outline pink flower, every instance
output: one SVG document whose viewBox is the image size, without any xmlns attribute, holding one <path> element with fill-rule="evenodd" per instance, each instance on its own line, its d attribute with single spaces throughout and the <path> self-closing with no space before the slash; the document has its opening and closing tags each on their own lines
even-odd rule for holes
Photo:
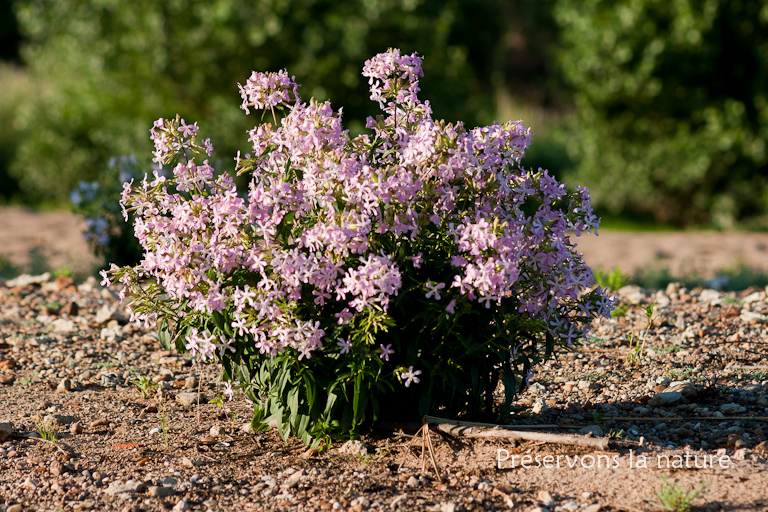
<svg viewBox="0 0 768 512">
<path fill-rule="evenodd" d="M 385 361 L 389 361 L 389 357 L 395 353 L 395 352 L 392 348 L 391 344 L 386 345 L 380 344 L 380 349 L 381 351 L 380 358 L 384 359 Z"/>
<path fill-rule="evenodd" d="M 340 347 L 340 354 L 344 354 L 349 353 L 353 345 L 351 341 L 342 338 L 342 339 L 337 342 L 336 345 Z"/>
</svg>

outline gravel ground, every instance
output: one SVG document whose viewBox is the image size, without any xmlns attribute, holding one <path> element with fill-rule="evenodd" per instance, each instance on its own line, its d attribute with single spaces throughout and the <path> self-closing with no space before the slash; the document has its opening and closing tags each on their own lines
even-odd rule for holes
<svg viewBox="0 0 768 512">
<path fill-rule="evenodd" d="M 358 441 L 335 445 L 320 453 L 307 450 L 299 441 L 282 442 L 272 431 L 260 435 L 249 431 L 250 406 L 242 396 L 220 405 L 208 401 L 218 395 L 215 368 L 195 369 L 192 360 L 162 351 L 153 334 L 126 324 L 119 302 L 92 279 L 78 285 L 67 279 L 44 275 L 0 283 L 0 512 L 41 511 L 97 511 L 414 510 L 452 511 L 467 510 L 582 511 L 657 510 L 663 475 L 685 492 L 706 484 L 702 496 L 692 501 L 698 510 L 768 510 L 768 351 L 766 290 L 758 289 L 728 293 L 670 285 L 664 292 L 625 287 L 618 294 L 626 315 L 600 323 L 583 346 L 539 368 L 528 389 L 518 398 L 512 422 L 542 432 L 580 435 L 582 439 L 609 439 L 609 447 L 601 450 L 559 443 L 445 435 L 433 428 L 430 434 L 434 457 L 421 456 L 425 437 L 413 435 L 419 425 L 381 425 Z M 159 386 L 144 398 L 132 381 L 141 375 Z M 640 341 L 647 323 L 642 307 L 655 303 L 655 316 L 644 344 Z M 55 443 L 42 439 L 38 431 L 43 424 L 56 431 Z"/>
</svg>

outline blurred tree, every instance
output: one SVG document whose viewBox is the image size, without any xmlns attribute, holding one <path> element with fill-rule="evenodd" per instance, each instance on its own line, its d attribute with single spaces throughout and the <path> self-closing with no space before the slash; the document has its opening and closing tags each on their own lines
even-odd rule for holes
<svg viewBox="0 0 768 512">
<path fill-rule="evenodd" d="M 556 0 L 555 17 L 562 30 L 561 67 L 575 91 L 577 113 L 570 139 L 571 154 L 580 162 L 573 181 L 590 187 L 597 205 L 615 214 L 620 211 L 651 214 L 658 221 L 681 225 L 706 223 L 725 228 L 736 225 L 768 228 L 768 53 L 768 0 Z"/>
<path fill-rule="evenodd" d="M 23 136 L 10 171 L 30 199 L 63 200 L 80 180 L 94 180 L 111 156 L 135 153 L 141 158 L 151 154 L 148 132 L 153 119 L 181 114 L 187 121 L 199 121 L 204 136 L 210 136 L 216 148 L 214 158 L 232 159 L 237 149 L 248 151 L 246 130 L 253 124 L 239 108 L 237 82 L 244 83 L 252 70 L 277 70 L 285 67 L 302 85 L 301 96 L 331 100 L 335 108 L 344 107 L 345 124 L 354 131 L 362 131 L 365 116 L 375 113 L 375 105 L 368 100 L 367 82 L 359 75 L 365 60 L 391 46 L 424 56 L 425 77 L 422 84 L 422 97 L 431 100 L 436 116 L 473 123 L 489 121 L 493 112 L 493 87 L 488 78 L 503 59 L 498 58 L 506 22 L 499 14 L 503 0 L 352 0 L 345 2 L 326 0 L 49 0 L 19 0 L 15 5 L 20 27 L 28 43 L 21 51 L 36 86 L 19 108 L 18 122 Z"/>
</svg>

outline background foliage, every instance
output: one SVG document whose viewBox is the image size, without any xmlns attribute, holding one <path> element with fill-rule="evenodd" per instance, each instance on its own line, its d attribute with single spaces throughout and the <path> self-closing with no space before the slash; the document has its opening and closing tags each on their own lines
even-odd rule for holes
<svg viewBox="0 0 768 512">
<path fill-rule="evenodd" d="M 205 126 L 220 155 L 229 155 L 245 141 L 246 122 L 231 102 L 248 71 L 287 68 L 305 85 L 301 93 L 345 106 L 344 123 L 357 133 L 367 111 L 367 92 L 357 65 L 367 56 L 394 46 L 425 55 L 424 93 L 434 99 L 435 116 L 482 125 L 494 120 L 523 119 L 536 133 L 536 141 L 523 164 L 548 168 L 562 180 L 587 185 L 600 212 L 680 226 L 768 228 L 768 150 L 767 49 L 768 0 L 515 0 L 509 1 L 361 0 L 339 3 L 322 0 L 173 0 L 166 2 L 111 0 L 0 0 L 0 89 L 0 197 L 30 203 L 63 202 L 79 180 L 97 180 L 112 156 L 148 153 L 147 129 L 153 119 L 178 113 Z"/>
<path fill-rule="evenodd" d="M 764 0 L 617 0 L 558 0 L 554 13 L 561 32 L 560 66 L 569 84 L 575 88 L 575 118 L 568 148 L 578 164 L 573 179 L 589 187 L 597 205 L 613 213 L 628 212 L 645 213 L 659 222 L 681 225 L 710 224 L 728 229 L 739 223 L 752 227 L 767 227 L 768 177 L 768 3 Z"/>
<path fill-rule="evenodd" d="M 452 120 L 465 117 L 473 121 L 491 116 L 490 86 L 479 79 L 492 66 L 503 25 L 492 13 L 497 2 L 418 2 L 401 0 L 335 2 L 322 0 L 206 0 L 136 1 L 28 0 L 15 3 L 20 26 L 27 42 L 23 55 L 36 86 L 34 97 L 25 102 L 18 113 L 22 136 L 10 170 L 24 192 L 39 199 L 62 200 L 79 180 L 94 180 L 111 156 L 129 153 L 148 154 L 148 130 L 154 119 L 179 113 L 189 121 L 200 121 L 216 144 L 218 154 L 229 155 L 246 140 L 247 121 L 237 107 L 237 81 L 244 81 L 250 71 L 287 68 L 305 84 L 302 94 L 346 105 L 345 120 L 357 120 L 350 128 L 360 130 L 368 111 L 366 85 L 359 72 L 359 64 L 369 55 L 396 45 L 426 55 L 425 67 L 432 80 L 424 83 L 424 91 L 433 91 L 435 111 Z"/>
</svg>

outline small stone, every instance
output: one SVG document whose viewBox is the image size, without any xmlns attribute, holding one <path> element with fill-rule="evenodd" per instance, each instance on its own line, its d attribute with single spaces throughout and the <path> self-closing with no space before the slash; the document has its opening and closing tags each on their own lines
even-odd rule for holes
<svg viewBox="0 0 768 512">
<path fill-rule="evenodd" d="M 220 425 L 213 425 L 209 431 L 210 436 L 217 438 L 224 434 L 225 433 L 224 428 Z"/>
<path fill-rule="evenodd" d="M 439 511 L 442 512 L 455 512 L 457 507 L 456 503 L 452 502 L 442 502 L 439 506 Z"/>
<path fill-rule="evenodd" d="M 744 447 L 737 447 L 737 448 L 734 452 L 732 458 L 735 460 L 746 460 L 748 452 L 748 450 Z"/>
<path fill-rule="evenodd" d="M 32 284 L 36 284 L 41 285 L 48 282 L 52 280 L 52 275 L 48 272 L 37 276 L 33 276 L 28 274 L 23 274 L 17 277 L 6 282 L 6 286 L 9 288 L 23 287 Z"/>
<path fill-rule="evenodd" d="M 539 490 L 537 497 L 538 501 L 545 507 L 551 507 L 555 504 L 554 500 L 549 492 L 545 490 Z"/>
<path fill-rule="evenodd" d="M 190 508 L 186 499 L 182 499 L 172 508 L 172 512 L 183 512 L 189 510 L 190 510 Z"/>
<path fill-rule="evenodd" d="M 534 403 L 532 410 L 533 414 L 538 414 L 545 413 L 550 409 L 543 398 L 537 398 Z"/>
<path fill-rule="evenodd" d="M 143 483 L 132 480 L 125 482 L 118 480 L 115 481 L 109 483 L 111 484 L 103 491 L 108 494 L 115 495 L 125 493 L 129 493 L 133 494 L 146 491 L 146 487 Z"/>
<path fill-rule="evenodd" d="M 72 391 L 73 385 L 72 387 L 72 382 L 69 378 L 65 378 L 61 380 L 56 389 L 57 392 L 68 392 Z"/>
<path fill-rule="evenodd" d="M 13 432 L 13 424 L 10 422 L 0 422 L 0 442 L 4 441 L 8 438 L 12 436 Z"/>
<path fill-rule="evenodd" d="M 69 425 L 77 421 L 77 417 L 67 415 L 59 414 L 48 414 L 43 419 L 43 423 L 51 426 L 62 425 Z"/>
<path fill-rule="evenodd" d="M 195 376 L 191 376 L 186 378 L 183 385 L 184 389 L 194 389 L 198 387 L 198 380 Z"/>
<path fill-rule="evenodd" d="M 406 492 L 395 497 L 390 503 L 390 508 L 391 510 L 395 510 L 399 507 L 401 503 L 405 502 L 408 496 Z"/>
<path fill-rule="evenodd" d="M 50 328 L 53 332 L 58 333 L 66 334 L 75 332 L 77 329 L 76 324 L 71 320 L 61 318 L 57 318 L 50 323 Z"/>
<path fill-rule="evenodd" d="M 106 304 L 95 314 L 95 322 L 98 324 L 105 324 L 111 320 L 116 320 L 120 323 L 127 323 L 127 318 L 119 312 L 118 308 Z"/>
<path fill-rule="evenodd" d="M 750 324 L 764 323 L 768 320 L 768 316 L 760 313 L 745 310 L 740 313 L 740 319 L 744 322 Z"/>
<path fill-rule="evenodd" d="M 299 470 L 292 474 L 279 485 L 283 489 L 292 489 L 298 485 L 303 476 L 303 471 Z"/>
<path fill-rule="evenodd" d="M 216 437 L 212 436 L 205 436 L 201 438 L 200 437 L 199 443 L 203 445 L 209 445 L 207 446 L 213 445 L 217 443 L 217 441 Z"/>
<path fill-rule="evenodd" d="M 73 435 L 78 435 L 82 433 L 83 432 L 83 428 L 81 423 L 80 422 L 76 422 L 71 424 L 70 429 L 70 433 Z"/>
<path fill-rule="evenodd" d="M 4 385 L 8 386 L 12 385 L 15 381 L 15 375 L 11 374 L 3 374 L 1 375 L 0 376 L 0 385 Z"/>
<path fill-rule="evenodd" d="M 580 390 L 587 391 L 593 391 L 599 389 L 600 387 L 597 383 L 590 381 L 586 380 L 582 380 L 578 382 L 578 387 Z"/>
<path fill-rule="evenodd" d="M 578 433 L 582 435 L 591 435 L 597 437 L 601 437 L 603 434 L 603 430 L 600 426 L 596 425 L 590 425 L 579 430 Z"/>
<path fill-rule="evenodd" d="M 746 407 L 733 403 L 724 404 L 719 407 L 719 411 L 726 415 L 733 415 L 745 412 L 747 410 Z"/>
<path fill-rule="evenodd" d="M 679 392 L 686 398 L 695 398 L 697 395 L 697 389 L 694 383 L 687 381 L 674 381 L 676 382 L 671 382 L 669 386 L 663 391 L 668 392 Z"/>
<path fill-rule="evenodd" d="M 195 392 L 182 392 L 176 395 L 176 400 L 187 406 L 192 406 L 197 404 L 199 399 L 199 403 L 207 403 L 207 397 L 201 393 L 199 394 Z"/>
<path fill-rule="evenodd" d="M 204 461 L 202 459 L 191 457 L 193 458 L 183 457 L 182 456 L 181 463 L 182 465 L 186 467 L 192 467 L 199 466 L 204 464 Z"/>
<path fill-rule="evenodd" d="M 407 481 L 406 484 L 406 486 L 411 487 L 417 487 L 419 483 L 418 479 L 414 476 L 410 476 Z"/>
<path fill-rule="evenodd" d="M 162 486 L 150 486 L 148 489 L 149 496 L 154 497 L 158 497 L 162 498 L 172 496 L 176 494 L 175 490 L 171 488 Z"/>
<path fill-rule="evenodd" d="M 108 426 L 110 422 L 106 419 L 101 418 L 103 419 L 98 419 L 90 423 L 89 428 L 91 429 L 102 426 Z"/>
<path fill-rule="evenodd" d="M 362 442 L 358 440 L 351 440 L 346 442 L 338 449 L 339 453 L 352 455 L 355 456 L 364 457 L 368 455 L 368 447 Z"/>
<path fill-rule="evenodd" d="M 681 392 L 675 391 L 673 392 L 665 392 L 657 393 L 648 401 L 648 405 L 652 407 L 665 406 L 670 405 L 676 403 L 680 401 L 684 398 Z"/>
<path fill-rule="evenodd" d="M 70 301 L 60 310 L 60 313 L 72 317 L 79 315 L 79 307 L 76 302 Z"/>
<path fill-rule="evenodd" d="M 586 507 L 586 508 L 584 512 L 599 512 L 601 509 L 602 508 L 600 504 L 593 504 Z"/>
<path fill-rule="evenodd" d="M 24 507 L 20 504 L 14 504 L 7 507 L 6 512 L 22 512 L 23 508 Z"/>
<path fill-rule="evenodd" d="M 539 384 L 538 382 L 533 384 L 528 387 L 528 391 L 533 394 L 544 394 L 546 391 L 546 387 L 540 383 Z"/>
<path fill-rule="evenodd" d="M 64 470 L 61 462 L 57 460 L 55 460 L 51 462 L 49 469 L 49 470 L 53 476 L 60 476 Z"/>
</svg>

